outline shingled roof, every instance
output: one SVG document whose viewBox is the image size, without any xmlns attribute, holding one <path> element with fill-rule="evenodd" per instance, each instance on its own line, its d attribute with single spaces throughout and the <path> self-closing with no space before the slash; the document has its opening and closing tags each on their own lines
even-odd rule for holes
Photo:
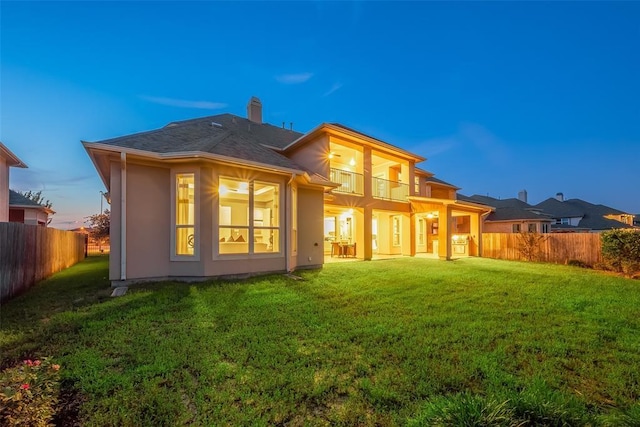
<svg viewBox="0 0 640 427">
<path fill-rule="evenodd" d="M 31 208 L 35 208 L 40 209 L 46 211 L 51 211 L 49 208 L 36 202 L 13 190 L 9 190 L 9 207 Z"/>
<path fill-rule="evenodd" d="M 609 207 L 601 204 L 596 205 L 580 199 L 569 199 L 564 201 L 560 201 L 554 198 L 550 198 L 542 202 L 535 206 L 540 208 L 555 218 L 573 218 L 580 217 L 581 219 L 578 225 L 580 229 L 603 230 L 621 228 L 633 228 L 629 225 L 612 219 L 605 218 L 606 215 L 624 215 L 626 213 L 614 208 Z M 553 228 L 559 228 L 555 224 Z"/>
<path fill-rule="evenodd" d="M 526 220 L 553 221 L 549 216 L 541 212 L 525 202 L 515 198 L 501 199 L 497 199 L 492 197 L 479 195 L 467 196 L 458 194 L 459 199 L 487 205 L 497 208 L 485 219 L 488 221 L 507 221 Z"/>
<path fill-rule="evenodd" d="M 537 204 L 535 207 L 540 209 L 551 215 L 555 218 L 574 218 L 583 217 L 585 213 L 583 209 L 568 202 L 568 200 L 563 202 L 558 200 L 555 198 L 549 198 L 544 201 Z"/>
<path fill-rule="evenodd" d="M 150 131 L 95 142 L 96 143 L 162 154 L 192 152 L 199 152 L 212 154 L 284 168 L 304 170 L 290 159 L 268 147 L 279 149 L 289 144 L 300 137 L 301 133 L 281 128 L 265 123 L 257 123 L 241 117 L 230 114 L 217 115 L 170 123 L 162 128 Z"/>
</svg>

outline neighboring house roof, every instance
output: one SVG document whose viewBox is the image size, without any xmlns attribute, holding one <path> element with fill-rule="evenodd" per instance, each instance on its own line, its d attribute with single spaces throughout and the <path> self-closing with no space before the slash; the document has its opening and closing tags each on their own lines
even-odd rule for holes
<svg viewBox="0 0 640 427">
<path fill-rule="evenodd" d="M 501 221 L 534 220 L 538 221 L 551 222 L 551 218 L 525 202 L 515 198 L 501 199 L 497 199 L 492 197 L 479 195 L 467 196 L 458 194 L 459 199 L 465 200 L 492 206 L 496 208 L 486 219 L 488 221 Z"/>
<path fill-rule="evenodd" d="M 606 215 L 631 215 L 616 209 L 600 204 L 596 205 L 580 199 L 569 199 L 564 201 L 560 201 L 554 198 L 550 198 L 535 206 L 544 210 L 555 218 L 581 218 L 578 227 L 582 229 L 601 230 L 620 228 L 633 228 L 629 225 L 612 219 L 605 218 Z"/>
<path fill-rule="evenodd" d="M 578 218 L 584 216 L 584 209 L 566 202 L 569 200 L 562 202 L 554 198 L 549 198 L 544 201 L 537 204 L 535 207 L 540 209 L 549 214 L 555 218 Z"/>
<path fill-rule="evenodd" d="M 0 157 L 7 159 L 8 166 L 12 167 L 27 168 L 27 165 L 23 162 L 13 153 L 0 141 Z"/>
<path fill-rule="evenodd" d="M 533 209 L 533 207 L 527 203 L 515 198 L 501 199 L 497 199 L 492 197 L 479 195 L 474 195 L 467 197 L 472 201 L 485 204 L 499 208 L 510 208 L 529 209 Z"/>
<path fill-rule="evenodd" d="M 552 222 L 552 220 L 549 216 L 532 211 L 515 207 L 497 207 L 495 211 L 490 214 L 487 218 L 488 221 L 509 221 L 522 220 Z"/>
<path fill-rule="evenodd" d="M 212 116 L 170 123 L 162 128 L 150 131 L 94 142 L 101 144 L 162 154 L 177 153 L 206 153 L 283 168 L 300 170 L 304 170 L 288 158 L 267 147 L 277 147 L 285 145 L 300 137 L 300 133 L 263 123 L 257 123 L 241 117 L 230 114 Z"/>
<path fill-rule="evenodd" d="M 44 211 L 50 214 L 55 212 L 53 210 L 32 200 L 13 190 L 9 190 L 9 208 L 25 208 L 36 209 Z"/>
</svg>

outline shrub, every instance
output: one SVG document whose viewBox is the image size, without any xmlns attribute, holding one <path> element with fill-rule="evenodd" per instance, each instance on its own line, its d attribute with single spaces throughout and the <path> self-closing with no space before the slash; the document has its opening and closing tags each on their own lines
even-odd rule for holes
<svg viewBox="0 0 640 427">
<path fill-rule="evenodd" d="M 631 276 L 640 271 L 640 233 L 636 230 L 626 230 L 620 229 L 603 232 L 601 236 L 602 246 L 603 266 L 607 269 L 626 274 Z"/>
<path fill-rule="evenodd" d="M 541 244 L 548 239 L 547 235 L 535 232 L 520 232 L 517 237 L 518 239 L 518 244 L 517 248 L 523 258 L 529 261 L 538 261 L 541 257 Z"/>
<path fill-rule="evenodd" d="M 59 386 L 59 372 L 60 366 L 51 362 L 50 358 L 44 358 L 40 360 L 26 360 L 20 365 L 6 369 L 0 375 L 0 416 L 6 426 L 51 426 L 58 398 Z"/>
<path fill-rule="evenodd" d="M 513 411 L 507 406 L 508 401 L 501 402 L 481 396 L 463 393 L 454 396 L 437 398 L 428 403 L 417 417 L 411 420 L 407 425 L 412 426 L 489 426 L 496 427 L 501 426 L 505 427 L 515 425 Z"/>
</svg>

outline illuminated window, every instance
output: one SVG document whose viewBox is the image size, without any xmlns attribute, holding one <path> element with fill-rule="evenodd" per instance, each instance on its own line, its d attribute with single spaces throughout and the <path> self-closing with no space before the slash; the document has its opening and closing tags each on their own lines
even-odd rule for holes
<svg viewBox="0 0 640 427">
<path fill-rule="evenodd" d="M 297 193 L 297 189 L 292 187 L 292 219 L 291 246 L 293 254 L 297 253 L 297 218 L 298 214 Z"/>
<path fill-rule="evenodd" d="M 175 251 L 175 255 L 182 256 L 191 256 L 195 255 L 196 240 L 195 229 L 195 176 L 193 173 L 175 174 Z"/>
<path fill-rule="evenodd" d="M 400 217 L 395 215 L 392 219 L 392 245 L 398 247 L 396 246 L 400 246 L 401 237 L 400 232 L 401 234 Z"/>
<path fill-rule="evenodd" d="M 253 205 L 254 217 L 254 252 L 258 253 L 273 252 L 279 252 L 279 236 L 280 232 L 279 225 L 279 205 L 278 190 L 279 186 L 275 184 L 259 182 L 255 181 L 253 185 L 254 189 Z"/>
<path fill-rule="evenodd" d="M 243 181 L 227 178 L 219 178 L 219 254 L 276 253 L 280 251 L 279 200 L 279 185 L 277 184 L 254 181 Z"/>
</svg>

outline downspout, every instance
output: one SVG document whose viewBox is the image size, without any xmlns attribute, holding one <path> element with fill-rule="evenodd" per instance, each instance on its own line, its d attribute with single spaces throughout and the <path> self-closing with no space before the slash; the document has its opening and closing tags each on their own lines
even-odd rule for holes
<svg viewBox="0 0 640 427">
<path fill-rule="evenodd" d="M 121 174 L 121 190 L 120 188 L 121 196 L 120 213 L 121 225 L 120 229 L 121 233 L 120 238 L 120 280 L 126 280 L 126 203 L 126 192 L 127 188 L 126 183 L 126 153 L 122 151 L 120 156 Z"/>
<path fill-rule="evenodd" d="M 291 178 L 286 184 L 285 199 L 285 208 L 286 206 L 285 218 L 289 218 L 289 221 L 285 221 L 286 223 L 284 229 L 285 239 L 284 237 L 285 265 L 286 271 L 287 273 L 291 272 L 290 257 L 289 251 L 290 245 L 289 238 L 290 240 L 290 228 L 292 224 L 292 215 L 295 214 L 292 210 L 293 206 L 292 205 L 291 188 L 291 184 L 297 175 L 293 172 Z"/>
</svg>

